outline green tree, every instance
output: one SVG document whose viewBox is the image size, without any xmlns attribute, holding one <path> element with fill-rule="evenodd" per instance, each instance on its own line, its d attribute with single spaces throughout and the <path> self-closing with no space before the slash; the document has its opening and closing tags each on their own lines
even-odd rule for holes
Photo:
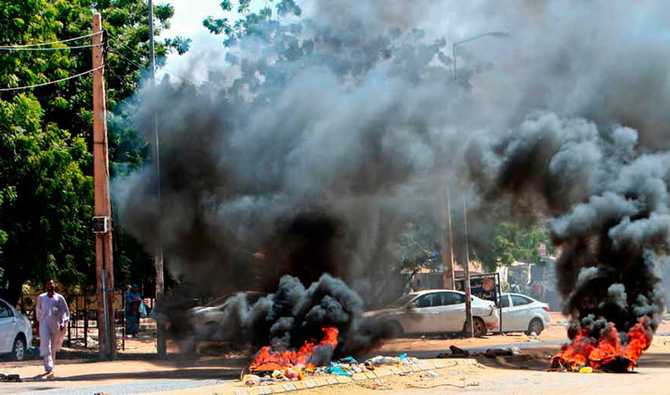
<svg viewBox="0 0 670 395">
<path fill-rule="evenodd" d="M 428 269 L 434 271 L 438 271 L 442 266 L 441 256 L 439 255 L 440 245 L 440 231 L 436 224 L 429 222 L 423 221 L 419 222 L 408 222 L 400 235 L 397 246 L 397 250 L 400 262 L 400 266 L 396 270 L 407 274 L 407 279 L 417 272 L 423 269 Z"/>
<path fill-rule="evenodd" d="M 553 252 L 547 228 L 542 223 L 526 224 L 517 222 L 503 221 L 496 226 L 477 251 L 477 255 L 486 270 L 493 271 L 499 266 L 509 266 L 516 261 L 525 261 L 537 263 L 542 263 L 542 258 L 539 250 L 540 244 L 546 244 L 549 252 Z"/>
<path fill-rule="evenodd" d="M 93 238 L 90 228 L 93 200 L 92 163 L 92 108 L 91 75 L 33 89 L 0 92 L 0 237 L 0 295 L 12 303 L 16 301 L 25 282 L 41 283 L 45 277 L 55 277 L 66 283 L 92 285 L 95 280 Z M 133 128 L 121 103 L 128 101 L 134 94 L 148 62 L 148 14 L 145 0 L 30 0 L 22 1 L 0 0 L 0 46 L 52 42 L 90 34 L 93 10 L 102 14 L 106 52 L 106 78 L 109 115 L 110 154 L 112 175 L 129 171 L 142 165 L 149 152 Z M 43 83 L 90 70 L 92 66 L 91 51 L 87 48 L 47 51 L 0 51 L 0 88 L 10 88 Z M 126 235 L 116 241 L 117 283 L 129 282 L 136 268 L 152 264 L 136 242 Z M 169 52 L 182 53 L 188 49 L 189 40 L 178 38 L 156 43 L 158 61 Z M 174 11 L 172 5 L 155 5 L 156 34 L 168 27 Z M 87 45 L 90 39 L 52 45 L 56 47 Z"/>
</svg>

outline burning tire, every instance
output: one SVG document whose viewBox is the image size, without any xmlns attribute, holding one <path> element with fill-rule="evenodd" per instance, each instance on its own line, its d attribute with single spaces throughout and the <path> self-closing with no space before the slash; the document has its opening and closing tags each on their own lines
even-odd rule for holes
<svg viewBox="0 0 670 395">
<path fill-rule="evenodd" d="M 542 332 L 544 328 L 543 324 L 541 320 L 537 318 L 533 318 L 529 324 L 528 330 L 525 334 L 529 335 L 534 332 L 537 336 L 538 335 Z"/>
</svg>

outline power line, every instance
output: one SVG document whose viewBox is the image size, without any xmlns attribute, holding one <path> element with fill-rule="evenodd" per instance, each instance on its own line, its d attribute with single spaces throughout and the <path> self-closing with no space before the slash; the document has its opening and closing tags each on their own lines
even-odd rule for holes
<svg viewBox="0 0 670 395">
<path fill-rule="evenodd" d="M 59 80 L 51 81 L 44 83 L 27 86 L 16 87 L 12 88 L 0 88 L 0 92 L 20 90 L 30 89 L 32 88 L 50 85 L 76 78 L 83 76 L 104 68 L 104 65 L 98 67 L 78 74 L 60 79 Z"/>
<path fill-rule="evenodd" d="M 0 46 L 3 48 L 21 48 L 34 47 L 52 45 L 54 44 L 70 42 L 86 38 L 92 37 L 99 34 L 103 34 L 103 30 L 99 32 L 93 33 L 69 39 L 51 42 L 43 43 L 26 44 L 22 45 L 18 45 Z"/>
<path fill-rule="evenodd" d="M 143 66 L 127 57 L 114 49 L 110 46 L 109 48 L 108 46 L 108 50 L 114 53 L 121 58 L 137 67 L 141 69 L 145 68 L 145 66 Z"/>
<path fill-rule="evenodd" d="M 77 49 L 97 47 L 103 46 L 105 44 L 88 44 L 90 45 L 72 46 L 56 47 L 38 48 L 30 47 L 32 48 L 14 47 L 0 47 L 0 51 L 54 51 L 58 50 Z"/>
</svg>

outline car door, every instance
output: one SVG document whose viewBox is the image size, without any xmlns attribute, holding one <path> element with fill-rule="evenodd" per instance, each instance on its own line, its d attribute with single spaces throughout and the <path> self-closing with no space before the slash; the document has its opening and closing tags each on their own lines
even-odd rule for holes
<svg viewBox="0 0 670 395">
<path fill-rule="evenodd" d="M 442 296 L 441 319 L 444 324 L 444 332 L 458 332 L 462 331 L 465 321 L 465 299 L 464 295 L 457 292 L 442 292 Z"/>
<path fill-rule="evenodd" d="M 509 295 L 505 294 L 501 297 L 502 317 L 502 330 L 506 332 L 507 331 L 514 331 L 518 330 L 513 327 L 513 323 L 509 322 L 510 307 L 511 307 Z"/>
<path fill-rule="evenodd" d="M 529 306 L 532 302 L 532 300 L 522 295 L 510 294 L 511 304 L 509 308 L 508 321 L 513 329 L 509 330 L 524 331 L 528 329 L 528 325 L 530 321 L 530 311 Z"/>
<path fill-rule="evenodd" d="M 429 293 L 419 297 L 408 307 L 407 312 L 404 316 L 403 325 L 406 333 L 426 333 L 443 332 L 440 314 L 441 303 L 441 297 L 440 293 Z"/>
<path fill-rule="evenodd" d="M 12 351 L 12 348 L 16 330 L 15 331 L 16 320 L 10 307 L 5 302 L 0 300 L 0 353 L 7 353 Z"/>
</svg>

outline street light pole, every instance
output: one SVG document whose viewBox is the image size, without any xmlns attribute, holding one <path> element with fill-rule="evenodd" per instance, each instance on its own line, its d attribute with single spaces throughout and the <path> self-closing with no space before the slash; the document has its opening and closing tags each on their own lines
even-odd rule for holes
<svg viewBox="0 0 670 395">
<path fill-rule="evenodd" d="M 468 238 L 467 199 L 463 194 L 464 223 L 465 249 L 465 262 L 463 263 L 464 281 L 466 316 L 464 332 L 465 337 L 474 337 L 471 299 L 470 275 L 469 268 L 469 242 Z M 506 38 L 511 36 L 509 32 L 494 31 L 481 34 L 456 42 L 452 44 L 452 65 L 454 82 L 458 84 L 457 69 L 457 65 L 456 46 L 469 42 L 486 37 Z"/>
</svg>

